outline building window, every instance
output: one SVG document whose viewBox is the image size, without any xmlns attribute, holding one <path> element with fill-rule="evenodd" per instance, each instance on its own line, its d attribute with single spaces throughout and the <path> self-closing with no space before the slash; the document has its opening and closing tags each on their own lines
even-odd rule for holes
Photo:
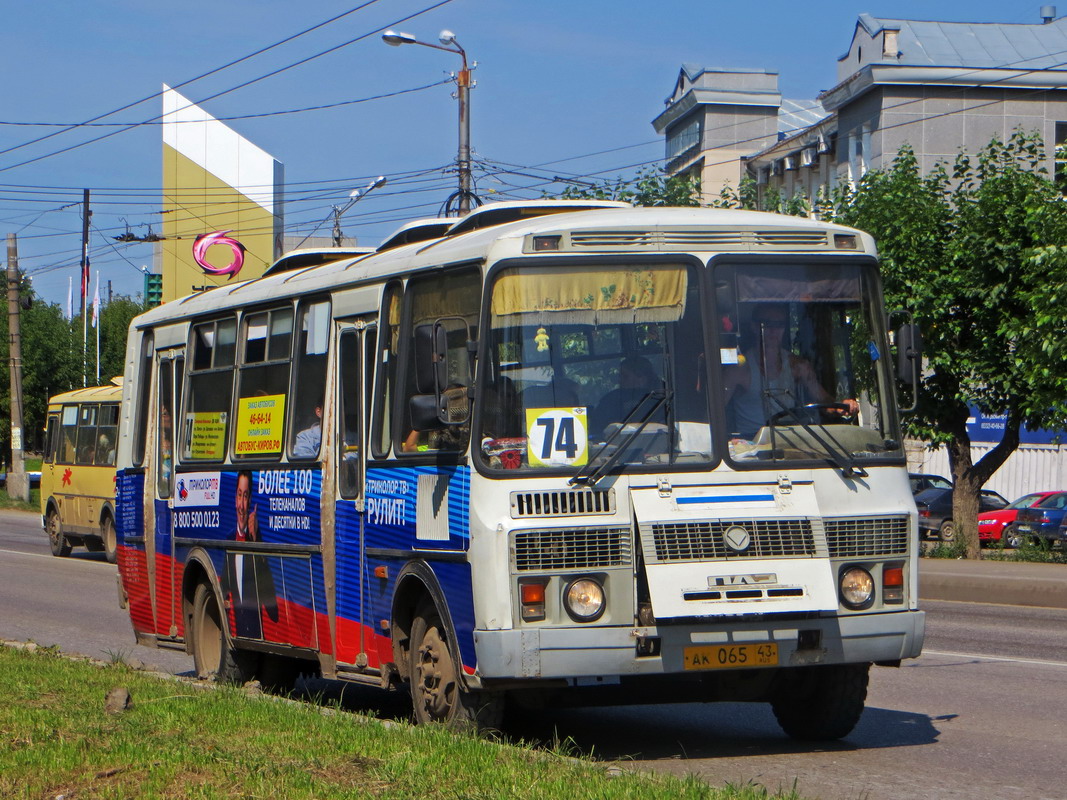
<svg viewBox="0 0 1067 800">
<path fill-rule="evenodd" d="M 1055 127 L 1054 172 L 1055 183 L 1061 194 L 1067 197 L 1067 122 L 1057 122 Z"/>
<path fill-rule="evenodd" d="M 666 144 L 666 155 L 667 159 L 675 158 L 697 144 L 700 136 L 700 120 L 693 120 L 687 124 L 670 132 L 667 137 Z"/>
</svg>

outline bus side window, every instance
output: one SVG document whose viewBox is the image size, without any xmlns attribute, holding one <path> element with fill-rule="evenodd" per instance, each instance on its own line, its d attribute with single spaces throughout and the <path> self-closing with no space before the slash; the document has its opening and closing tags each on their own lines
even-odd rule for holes
<svg viewBox="0 0 1067 800">
<path fill-rule="evenodd" d="M 321 419 L 324 401 L 329 337 L 330 303 L 320 301 L 301 305 L 295 352 L 293 358 L 295 366 L 291 395 L 293 402 L 290 411 L 289 442 L 291 458 L 313 459 L 319 456 L 322 424 Z"/>
<path fill-rule="evenodd" d="M 117 404 L 100 405 L 95 460 L 96 465 L 113 466 L 115 462 L 118 428 L 119 409 Z"/>
<path fill-rule="evenodd" d="M 385 288 L 380 324 L 382 333 L 379 344 L 377 363 L 379 389 L 375 396 L 369 439 L 373 444 L 373 454 L 378 457 L 387 455 L 391 447 L 397 374 L 397 367 L 399 363 L 402 288 L 398 282 L 393 282 Z M 367 368 L 372 368 L 376 364 L 370 363 Z"/>
<path fill-rule="evenodd" d="M 243 327 L 236 424 L 234 434 L 234 457 L 281 458 L 285 406 L 289 390 L 293 332 L 293 310 L 291 304 L 281 307 L 245 315 Z M 263 414 L 269 416 L 267 423 L 250 421 Z M 255 410 L 265 406 L 269 411 Z M 270 433 L 265 436 L 261 434 L 262 429 Z"/>
<path fill-rule="evenodd" d="M 225 447 L 233 388 L 233 368 L 236 349 L 236 322 L 233 316 L 194 326 L 191 339 L 191 355 L 188 396 L 184 424 L 180 426 L 182 434 L 182 459 L 222 462 L 225 456 Z"/>
<path fill-rule="evenodd" d="M 447 349 L 442 400 L 451 416 L 466 421 L 453 425 L 442 424 L 433 430 L 416 430 L 412 423 L 411 404 L 421 400 L 434 391 L 433 386 L 418 386 L 415 357 L 423 354 L 415 352 L 414 337 L 410 337 L 406 349 L 404 401 L 401 407 L 404 430 L 401 440 L 403 452 L 423 452 L 433 450 L 463 451 L 466 447 L 470 429 L 468 390 L 471 384 L 470 365 L 467 347 L 468 329 L 472 340 L 477 338 L 476 329 L 481 297 L 481 275 L 478 270 L 460 269 L 433 274 L 424 278 L 412 279 L 408 286 L 406 330 L 414 331 L 421 326 L 432 327 L 439 319 L 446 332 Z"/>
<path fill-rule="evenodd" d="M 74 464 L 77 447 L 78 406 L 63 406 L 61 428 L 61 440 L 58 444 L 58 462 L 64 464 Z"/>
<path fill-rule="evenodd" d="M 94 464 L 97 432 L 97 405 L 93 404 L 80 407 L 77 440 L 76 464 Z"/>
<path fill-rule="evenodd" d="M 45 447 L 43 459 L 45 463 L 54 463 L 58 444 L 59 418 L 53 415 L 49 415 L 47 425 Z"/>
</svg>

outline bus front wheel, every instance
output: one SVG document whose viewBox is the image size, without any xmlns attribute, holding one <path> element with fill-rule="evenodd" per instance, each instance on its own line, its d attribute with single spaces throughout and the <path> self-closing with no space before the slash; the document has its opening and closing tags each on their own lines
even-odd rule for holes
<svg viewBox="0 0 1067 800">
<path fill-rule="evenodd" d="M 196 674 L 201 679 L 213 678 L 219 682 L 243 684 L 255 676 L 254 654 L 241 652 L 234 649 L 224 624 L 224 619 L 216 594 L 208 583 L 199 583 L 194 595 L 189 633 Z"/>
<path fill-rule="evenodd" d="M 865 663 L 806 667 L 800 668 L 780 685 L 771 699 L 772 709 L 779 724 L 785 733 L 794 739 L 809 740 L 833 740 L 842 738 L 852 731 L 862 714 L 867 692 L 870 665 Z"/>
<path fill-rule="evenodd" d="M 55 508 L 50 508 L 46 515 L 46 528 L 52 555 L 58 557 L 64 557 L 69 556 L 72 550 L 71 546 L 63 533 L 59 515 Z"/>
<path fill-rule="evenodd" d="M 431 604 L 424 604 L 418 611 L 412 624 L 409 680 L 415 719 L 418 724 L 437 722 L 456 728 L 491 729 L 498 728 L 502 720 L 503 698 L 494 694 L 470 691 L 464 686 L 460 673 L 461 667 L 453 656 L 448 643 L 447 631 L 436 608 Z"/>
</svg>

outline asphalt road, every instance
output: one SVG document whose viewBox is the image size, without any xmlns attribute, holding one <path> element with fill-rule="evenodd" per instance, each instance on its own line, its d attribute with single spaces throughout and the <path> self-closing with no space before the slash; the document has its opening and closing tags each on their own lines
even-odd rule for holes
<svg viewBox="0 0 1067 800">
<path fill-rule="evenodd" d="M 856 730 L 843 742 L 822 746 L 795 743 L 782 734 L 767 706 L 741 703 L 619 707 L 528 713 L 509 728 L 512 735 L 531 741 L 570 740 L 576 751 L 630 768 L 696 775 L 714 785 L 758 783 L 772 789 L 796 787 L 803 796 L 828 800 L 924 798 L 1061 798 L 1067 795 L 1064 711 L 1067 707 L 1067 609 L 952 602 L 926 601 L 927 635 L 924 656 L 898 669 L 873 668 L 867 708 Z M 118 608 L 114 568 L 99 555 L 78 550 L 68 560 L 51 558 L 37 516 L 0 511 L 0 639 L 31 640 L 104 659 L 121 657 L 175 673 L 190 672 L 192 660 L 184 654 L 135 646 L 127 614 Z M 345 686 L 345 697 L 351 706 L 385 716 L 404 717 L 406 708 L 396 695 Z"/>
</svg>

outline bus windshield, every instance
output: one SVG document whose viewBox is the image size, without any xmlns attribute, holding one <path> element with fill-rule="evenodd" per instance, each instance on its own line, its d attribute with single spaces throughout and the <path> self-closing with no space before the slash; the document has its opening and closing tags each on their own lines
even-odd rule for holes
<svg viewBox="0 0 1067 800">
<path fill-rule="evenodd" d="M 902 452 L 884 399 L 890 386 L 882 324 L 872 312 L 879 300 L 875 273 L 855 264 L 769 264 L 765 259 L 758 264 L 726 264 L 713 272 L 682 264 L 508 268 L 497 273 L 491 285 L 487 360 L 481 367 L 480 453 L 490 470 L 573 470 L 579 476 L 610 468 L 636 465 L 685 468 L 729 458 L 738 467 L 786 461 L 828 463 L 841 467 Z M 714 275 L 712 290 L 701 290 L 710 273 Z"/>
</svg>

